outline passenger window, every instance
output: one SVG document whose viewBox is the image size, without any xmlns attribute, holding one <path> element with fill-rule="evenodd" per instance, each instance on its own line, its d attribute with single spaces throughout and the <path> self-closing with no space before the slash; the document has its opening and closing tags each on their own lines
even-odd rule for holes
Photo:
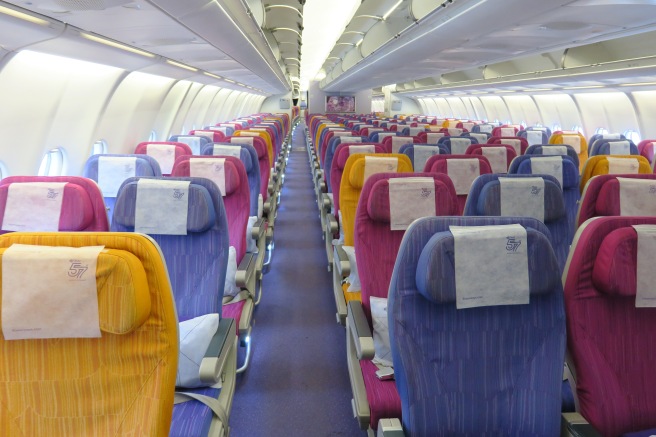
<svg viewBox="0 0 656 437">
<path fill-rule="evenodd" d="M 9 175 L 8 171 L 4 163 L 0 161 L 0 180 L 3 179 Z"/>
<path fill-rule="evenodd" d="M 55 148 L 48 151 L 44 156 L 41 162 L 38 173 L 39 176 L 58 176 L 62 175 L 65 161 L 64 149 L 60 148 Z"/>
<path fill-rule="evenodd" d="M 607 129 L 602 127 L 600 127 L 595 130 L 595 134 L 599 134 L 604 135 L 609 133 Z"/>
<path fill-rule="evenodd" d="M 92 150 L 91 155 L 106 154 L 108 150 L 107 142 L 103 139 L 102 139 L 95 141 L 92 146 Z"/>
<path fill-rule="evenodd" d="M 630 140 L 634 143 L 637 144 L 641 141 L 641 137 L 639 133 L 636 131 L 629 129 L 630 130 L 626 130 L 623 134 L 626 138 Z"/>
<path fill-rule="evenodd" d="M 581 135 L 585 135 L 584 134 L 582 127 L 578 125 L 576 125 L 572 127 L 572 131 L 580 133 Z"/>
<path fill-rule="evenodd" d="M 148 141 L 149 142 L 153 142 L 157 141 L 157 134 L 155 130 L 152 130 L 149 136 Z"/>
<path fill-rule="evenodd" d="M 563 130 L 562 129 L 561 125 L 557 122 L 552 125 L 552 131 L 554 132 L 559 131 Z"/>
</svg>

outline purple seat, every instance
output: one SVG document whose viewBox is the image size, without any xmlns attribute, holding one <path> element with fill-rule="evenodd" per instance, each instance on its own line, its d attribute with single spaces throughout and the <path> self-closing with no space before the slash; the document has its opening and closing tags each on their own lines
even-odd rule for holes
<svg viewBox="0 0 656 437">
<path fill-rule="evenodd" d="M 226 417 L 216 417 L 208 406 L 194 399 L 175 405 L 170 436 L 204 436 L 214 420 L 228 420 L 231 401 L 234 391 L 236 352 L 234 347 L 236 324 L 222 315 L 222 301 L 229 254 L 228 219 L 223 200 L 218 188 L 211 180 L 203 178 L 161 178 L 131 178 L 125 181 L 118 193 L 112 229 L 116 232 L 134 232 L 137 220 L 138 188 L 140 180 L 159 180 L 165 183 L 177 181 L 189 182 L 186 233 L 179 235 L 167 235 L 154 232 L 149 234 L 158 244 L 165 259 L 176 304 L 178 319 L 182 322 L 209 314 L 220 314 L 219 331 L 225 330 L 227 348 L 225 352 L 217 349 L 216 354 L 226 354 L 229 362 L 226 372 L 218 375 L 224 383 L 221 391 L 210 387 L 190 388 L 179 388 L 178 392 L 206 395 L 213 399 L 218 399 Z M 158 214 L 165 215 L 171 211 L 162 211 Z"/>
</svg>

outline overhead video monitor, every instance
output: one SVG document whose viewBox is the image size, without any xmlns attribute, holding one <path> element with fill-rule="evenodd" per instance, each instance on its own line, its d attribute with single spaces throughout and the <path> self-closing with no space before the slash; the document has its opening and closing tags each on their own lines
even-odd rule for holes
<svg viewBox="0 0 656 437">
<path fill-rule="evenodd" d="M 355 96 L 326 96 L 326 113 L 355 113 Z"/>
</svg>

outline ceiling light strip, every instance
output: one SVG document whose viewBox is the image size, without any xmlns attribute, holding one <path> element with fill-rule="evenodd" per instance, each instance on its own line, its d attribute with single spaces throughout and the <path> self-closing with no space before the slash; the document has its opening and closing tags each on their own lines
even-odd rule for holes
<svg viewBox="0 0 656 437">
<path fill-rule="evenodd" d="M 16 18 L 36 24 L 46 26 L 50 24 L 50 22 L 46 20 L 25 12 L 20 11 L 16 9 L 10 8 L 4 6 L 0 6 L 0 13 Z"/>
<path fill-rule="evenodd" d="M 196 72 L 198 71 L 198 69 L 169 59 L 167 59 L 166 62 L 167 63 L 171 65 L 175 66 L 179 68 L 185 69 L 189 71 Z"/>
<path fill-rule="evenodd" d="M 157 56 L 152 53 L 115 41 L 106 38 L 83 32 L 79 33 L 85 39 L 118 49 L 140 55 L 145 57 L 154 58 Z"/>
<path fill-rule="evenodd" d="M 382 16 L 382 21 L 385 21 L 398 7 L 402 4 L 404 0 L 399 0 L 395 5 Z"/>
</svg>

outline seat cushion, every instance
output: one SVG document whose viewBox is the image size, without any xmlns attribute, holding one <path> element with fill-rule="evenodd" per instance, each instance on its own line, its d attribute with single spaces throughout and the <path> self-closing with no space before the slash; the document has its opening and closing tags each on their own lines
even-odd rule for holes
<svg viewBox="0 0 656 437">
<path fill-rule="evenodd" d="M 366 392 L 370 410 L 370 425 L 373 429 L 377 429 L 378 421 L 385 418 L 401 418 L 401 401 L 397 390 L 395 380 L 380 381 L 375 374 L 378 369 L 370 360 L 361 360 L 360 365 L 363 375 Z"/>
<path fill-rule="evenodd" d="M 240 323 L 240 319 L 242 314 L 243 308 L 246 302 L 247 301 L 243 300 L 235 303 L 224 304 L 222 310 L 222 317 L 234 319 L 236 324 L 238 330 Z"/>
<path fill-rule="evenodd" d="M 189 400 L 189 401 L 174 405 L 172 422 L 169 437 L 182 437 L 207 436 L 209 431 L 213 414 L 212 410 L 208 407 L 200 402 L 195 400 Z M 182 391 L 211 397 L 217 399 L 221 389 L 209 388 L 200 388 L 198 389 L 183 389 Z"/>
<path fill-rule="evenodd" d="M 356 292 L 349 292 L 348 289 L 349 285 L 348 283 L 344 283 L 343 285 L 342 283 L 342 289 L 344 294 L 345 302 L 348 304 L 349 301 L 361 301 L 361 293 L 360 291 Z"/>
</svg>

